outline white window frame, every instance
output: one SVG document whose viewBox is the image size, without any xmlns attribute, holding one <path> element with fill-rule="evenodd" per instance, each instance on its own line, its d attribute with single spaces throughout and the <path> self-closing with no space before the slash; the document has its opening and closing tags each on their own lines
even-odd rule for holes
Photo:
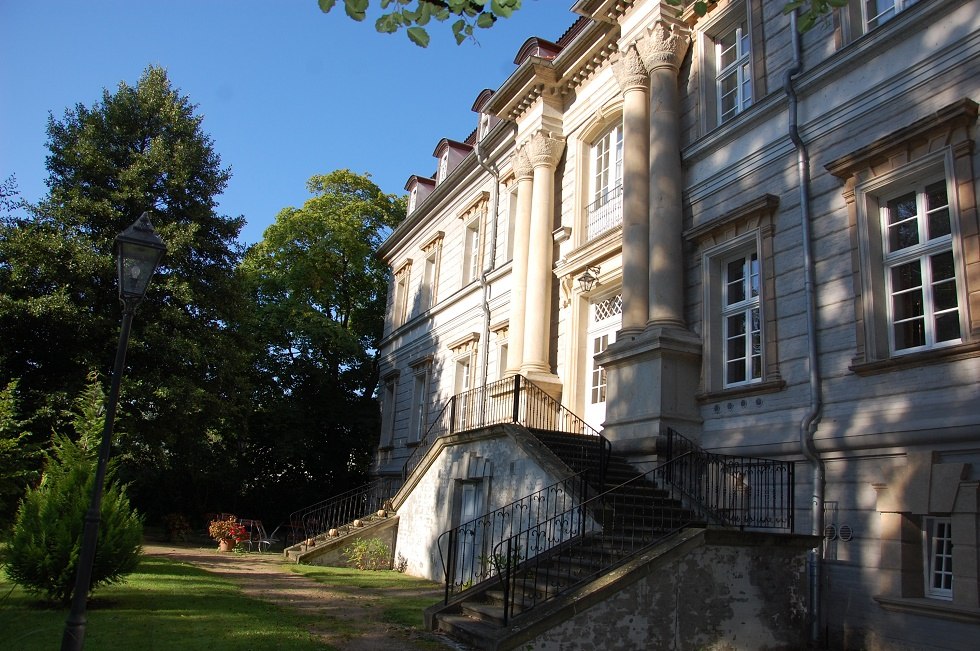
<svg viewBox="0 0 980 651">
<path fill-rule="evenodd" d="M 430 383 L 429 365 L 427 364 L 417 370 L 413 378 L 412 411 L 408 439 L 408 443 L 418 443 L 422 438 L 426 430 L 428 414 L 428 394 Z"/>
<path fill-rule="evenodd" d="M 463 286 L 464 286 L 478 279 L 480 274 L 480 267 L 481 257 L 480 253 L 481 241 L 480 235 L 481 221 L 478 210 L 478 216 L 467 222 L 464 228 L 463 243 L 463 258 L 462 281 Z"/>
<path fill-rule="evenodd" d="M 751 246 L 747 243 L 734 254 L 720 260 L 721 303 L 718 307 L 721 319 L 722 366 L 723 386 L 729 388 L 761 382 L 764 367 L 763 346 L 764 339 L 762 313 L 762 289 L 761 262 L 757 246 Z M 743 326 L 741 332 L 732 332 L 731 325 L 736 319 L 742 319 Z M 737 379 L 732 379 L 731 373 L 736 363 L 742 375 Z M 738 264 L 739 276 L 733 279 L 729 276 L 734 264 Z M 736 357 L 732 347 L 739 338 L 743 340 Z"/>
<path fill-rule="evenodd" d="M 952 520 L 948 517 L 929 517 L 924 518 L 923 529 L 923 542 L 924 594 L 930 598 L 952 601 L 954 582 Z"/>
<path fill-rule="evenodd" d="M 765 95 L 765 70 L 761 61 L 755 61 L 753 54 L 760 45 L 763 36 L 754 12 L 761 8 L 761 2 L 757 0 L 749 1 L 732 2 L 728 8 L 708 21 L 700 28 L 698 42 L 698 63 L 700 70 L 702 98 L 700 123 L 705 133 L 731 121 L 751 107 L 756 99 Z M 723 113 L 723 82 L 732 75 L 736 78 L 736 95 L 733 109 Z M 731 34 L 736 36 L 734 44 L 736 56 L 726 65 L 722 64 L 721 54 L 728 50 L 722 46 L 722 39 Z"/>
<path fill-rule="evenodd" d="M 586 208 L 587 232 L 587 239 L 591 240 L 614 227 L 622 223 L 622 184 L 623 180 L 624 130 L 622 118 L 617 123 L 593 141 L 589 151 L 589 203 Z"/>
<path fill-rule="evenodd" d="M 866 262 L 861 269 L 864 291 L 864 311 L 867 316 L 865 335 L 873 358 L 894 357 L 952 346 L 962 343 L 966 331 L 963 264 L 959 228 L 960 219 L 956 204 L 951 155 L 948 150 L 938 152 L 874 178 L 856 188 L 855 197 L 858 213 L 858 233 L 861 240 L 862 260 Z M 926 331 L 930 333 L 923 344 L 913 347 L 897 348 L 894 334 L 895 314 L 892 298 L 892 279 L 888 270 L 915 259 L 926 260 L 930 255 L 952 251 L 960 336 L 954 340 L 935 342 L 934 324 L 926 325 Z M 887 236 L 887 203 L 890 199 L 907 193 L 910 187 L 921 188 L 945 178 L 951 235 L 894 252 L 888 251 Z M 926 309 L 935 304 L 930 297 L 922 296 Z M 921 201 L 917 191 L 917 205 Z"/>
<path fill-rule="evenodd" d="M 747 16 L 742 16 L 740 20 L 720 32 L 713 40 L 715 61 L 714 76 L 716 103 L 716 113 L 718 117 L 718 124 L 723 124 L 749 108 L 753 102 L 752 79 L 751 37 Z M 726 92 L 726 81 L 735 79 L 734 88 Z M 732 107 L 726 110 L 725 102 L 729 97 L 733 98 Z M 734 51 L 734 57 L 726 65 L 723 59 Z M 726 45 L 725 41 L 733 36 L 734 40 Z"/>
<path fill-rule="evenodd" d="M 392 329 L 396 329 L 406 322 L 408 315 L 408 301 L 411 263 L 413 262 L 409 259 L 400 266 L 393 274 L 393 284 Z"/>
<path fill-rule="evenodd" d="M 439 159 L 439 163 L 437 177 L 437 182 L 442 183 L 448 175 L 449 150 L 448 148 L 444 150 Z"/>
<path fill-rule="evenodd" d="M 416 184 L 410 191 L 407 209 L 407 213 L 412 213 L 415 209 L 417 204 L 418 192 L 418 188 Z"/>
<path fill-rule="evenodd" d="M 962 322 L 962 302 L 959 296 L 956 257 L 953 252 L 952 228 L 955 222 L 951 213 L 949 184 L 944 175 L 934 175 L 925 179 L 917 179 L 878 198 L 882 252 L 882 273 L 884 278 L 888 315 L 889 351 L 894 355 L 906 354 L 961 343 L 964 326 Z M 900 321 L 913 327 L 920 322 L 922 344 L 898 346 L 897 332 Z M 901 268 L 909 268 L 918 265 L 920 284 L 913 286 L 895 287 L 896 271 Z M 915 205 L 915 215 L 903 218 L 891 213 L 890 208 L 893 201 L 912 194 Z M 907 234 L 913 219 L 916 243 L 891 250 L 890 234 L 903 229 Z M 918 294 L 922 312 L 915 314 L 897 314 L 900 296 L 914 296 Z M 930 215 L 945 213 L 949 231 L 935 237 L 929 237 Z M 952 277 L 935 278 L 933 260 L 948 253 L 951 259 Z M 937 322 L 955 314 L 957 336 L 941 339 Z M 927 205 L 930 189 L 939 186 L 945 193 L 946 204 L 939 207 Z M 945 291 L 947 295 L 951 284 L 954 303 L 952 308 L 937 305 L 937 294 Z"/>
<path fill-rule="evenodd" d="M 383 380 L 383 394 L 381 408 L 381 447 L 391 447 L 394 441 L 395 411 L 397 395 L 397 374 Z"/>
</svg>

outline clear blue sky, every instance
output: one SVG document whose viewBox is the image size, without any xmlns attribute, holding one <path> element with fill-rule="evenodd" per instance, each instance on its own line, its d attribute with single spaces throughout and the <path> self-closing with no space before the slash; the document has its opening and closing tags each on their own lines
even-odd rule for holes
<svg viewBox="0 0 980 651">
<path fill-rule="evenodd" d="M 431 175 L 437 164 L 431 154 L 441 137 L 463 140 L 478 123 L 471 104 L 483 88 L 496 89 L 514 69 L 513 60 L 521 44 L 532 35 L 554 41 L 574 22 L 570 0 L 524 0 L 524 7 L 511 18 L 479 33 L 479 42 L 456 46 L 447 23 L 429 26 L 432 42 L 427 49 L 418 48 L 402 33 L 388 35 L 375 32 L 372 18 L 359 24 L 344 16 L 342 2 L 329 14 L 320 13 L 315 0 L 0 0 L 0 181 L 15 173 L 22 197 L 33 202 L 44 196 L 47 114 L 59 119 L 77 102 L 90 106 L 101 99 L 102 88 L 115 89 L 121 80 L 133 86 L 149 63 L 167 68 L 172 84 L 195 103 L 224 166 L 231 166 L 233 177 L 219 201 L 221 215 L 244 215 L 248 221 L 240 239 L 253 244 L 284 206 L 299 206 L 309 197 L 304 184 L 311 175 L 343 168 L 370 175 L 385 192 L 401 193 L 410 174 Z"/>
</svg>

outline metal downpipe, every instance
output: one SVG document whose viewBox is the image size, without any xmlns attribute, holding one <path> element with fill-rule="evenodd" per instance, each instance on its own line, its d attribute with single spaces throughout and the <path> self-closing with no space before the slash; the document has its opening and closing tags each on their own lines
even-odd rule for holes
<svg viewBox="0 0 980 651">
<path fill-rule="evenodd" d="M 801 452 L 810 464 L 812 472 L 811 534 L 823 537 L 823 524 L 825 475 L 824 463 L 815 447 L 813 439 L 822 413 L 822 388 L 818 357 L 814 265 L 811 236 L 810 193 L 810 157 L 798 129 L 798 101 L 792 81 L 803 69 L 800 35 L 797 24 L 797 9 L 790 14 L 790 25 L 792 41 L 793 63 L 785 75 L 784 87 L 788 100 L 788 135 L 796 147 L 801 219 L 801 236 L 804 259 L 804 287 L 808 344 L 807 355 L 809 372 L 810 402 L 809 409 L 800 424 L 799 439 Z M 811 643 L 818 644 L 821 639 L 821 621 L 822 543 L 810 551 L 809 592 L 811 611 Z"/>
</svg>

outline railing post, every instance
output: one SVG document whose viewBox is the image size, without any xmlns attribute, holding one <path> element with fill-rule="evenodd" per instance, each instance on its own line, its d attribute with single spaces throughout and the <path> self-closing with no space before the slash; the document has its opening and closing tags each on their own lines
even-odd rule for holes
<svg viewBox="0 0 980 651">
<path fill-rule="evenodd" d="M 512 561 L 512 542 L 513 538 L 509 538 L 506 547 L 506 560 L 505 565 L 506 571 L 504 574 L 503 599 L 503 622 L 506 627 L 508 622 L 511 609 L 511 592 L 510 588 L 512 571 L 511 565 Z"/>
<path fill-rule="evenodd" d="M 454 580 L 455 574 L 455 529 L 450 529 L 448 537 L 445 573 L 445 594 L 444 603 L 448 605 L 448 600 L 451 592 L 450 588 L 451 580 Z"/>
<path fill-rule="evenodd" d="M 455 432 L 456 412 L 456 397 L 455 395 L 450 398 L 450 419 L 448 431 L 451 434 Z"/>
<path fill-rule="evenodd" d="M 517 374 L 514 377 L 513 401 L 512 418 L 512 423 L 519 423 L 520 405 L 521 375 Z"/>
</svg>

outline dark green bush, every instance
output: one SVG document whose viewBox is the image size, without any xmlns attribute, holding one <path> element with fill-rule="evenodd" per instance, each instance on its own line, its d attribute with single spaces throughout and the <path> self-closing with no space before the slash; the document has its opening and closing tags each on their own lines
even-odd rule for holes
<svg viewBox="0 0 980 651">
<path fill-rule="evenodd" d="M 54 436 L 43 477 L 39 485 L 28 490 L 17 513 L 7 555 L 7 572 L 11 579 L 33 593 L 45 595 L 49 599 L 67 603 L 72 595 L 84 524 L 84 516 L 90 502 L 102 419 L 102 390 L 94 380 L 77 401 L 78 411 L 74 423 L 78 437 L 77 441 L 60 434 Z M 101 505 L 98 543 L 93 567 L 91 589 L 117 581 L 136 568 L 141 553 L 142 521 L 130 504 L 123 487 L 115 482 L 110 467 Z"/>
</svg>

